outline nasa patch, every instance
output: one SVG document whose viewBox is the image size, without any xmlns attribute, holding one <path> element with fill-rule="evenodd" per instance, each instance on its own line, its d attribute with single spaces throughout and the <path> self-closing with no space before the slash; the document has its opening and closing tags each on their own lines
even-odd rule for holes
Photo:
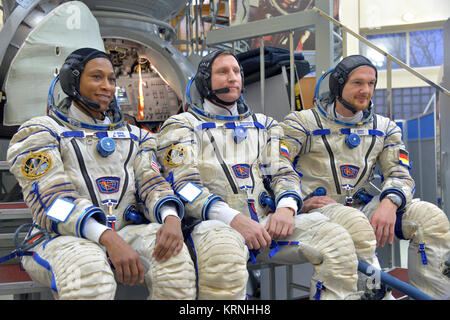
<svg viewBox="0 0 450 320">
<path fill-rule="evenodd" d="M 357 176 L 360 169 L 361 168 L 351 165 L 341 165 L 340 168 L 341 176 L 348 179 L 355 179 Z"/>
<path fill-rule="evenodd" d="M 100 193 L 107 194 L 115 193 L 119 191 L 120 185 L 120 178 L 116 177 L 102 177 L 97 179 L 96 180 L 96 184 L 100 192 Z"/>
<path fill-rule="evenodd" d="M 250 166 L 247 164 L 237 164 L 232 167 L 234 173 L 237 178 L 244 179 L 249 178 L 250 174 Z"/>
</svg>

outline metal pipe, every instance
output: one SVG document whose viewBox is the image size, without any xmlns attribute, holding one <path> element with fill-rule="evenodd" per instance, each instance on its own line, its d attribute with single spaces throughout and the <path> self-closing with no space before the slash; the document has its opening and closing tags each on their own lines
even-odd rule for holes
<svg viewBox="0 0 450 320">
<path fill-rule="evenodd" d="M 286 283 L 287 295 L 287 299 L 290 300 L 292 299 L 292 285 L 291 287 L 293 280 L 292 282 L 293 277 L 292 273 L 292 265 L 286 265 Z"/>
<path fill-rule="evenodd" d="M 381 282 L 386 284 L 406 294 L 412 298 L 416 300 L 434 300 L 434 299 L 413 286 L 398 279 L 378 269 L 359 260 L 358 263 L 358 271 L 363 273 L 370 277 L 371 276 L 379 272 Z"/>
<path fill-rule="evenodd" d="M 343 55 L 342 53 L 343 58 L 347 57 L 348 43 L 348 39 L 347 32 L 343 32 L 342 37 L 342 43 Z"/>
<path fill-rule="evenodd" d="M 422 117 L 418 117 L 417 119 L 418 135 L 418 141 L 417 139 L 418 147 L 418 154 L 419 162 L 418 160 L 419 166 L 419 179 L 417 179 L 419 183 L 420 189 L 420 198 L 424 200 L 424 195 L 423 178 L 424 178 L 423 173 L 422 161 L 423 157 L 422 150 L 422 138 L 421 121 Z"/>
<path fill-rule="evenodd" d="M 387 91 L 388 114 L 389 118 L 393 120 L 393 113 L 392 94 L 392 62 L 389 56 L 387 56 L 386 71 L 386 79 L 387 83 L 386 87 Z"/>
<path fill-rule="evenodd" d="M 260 37 L 260 87 L 261 107 L 262 113 L 265 114 L 265 91 L 264 93 L 265 87 L 265 70 L 264 51 L 264 36 Z"/>
<path fill-rule="evenodd" d="M 425 115 L 432 104 L 433 104 L 434 108 L 432 109 L 435 110 L 436 104 L 436 93 L 434 93 L 431 97 L 428 103 L 427 104 L 427 105 L 422 113 L 422 115 Z"/>
<path fill-rule="evenodd" d="M 293 31 L 289 31 L 289 45 L 290 51 L 289 49 L 290 57 L 290 95 L 291 107 L 291 111 L 295 111 L 296 110 L 295 91 L 295 82 L 294 77 L 296 70 L 294 63 L 294 48 Z"/>
<path fill-rule="evenodd" d="M 276 296 L 275 279 L 275 267 L 274 265 L 270 265 L 269 270 L 269 276 L 270 294 L 270 299 L 273 300 L 274 300 Z"/>
</svg>

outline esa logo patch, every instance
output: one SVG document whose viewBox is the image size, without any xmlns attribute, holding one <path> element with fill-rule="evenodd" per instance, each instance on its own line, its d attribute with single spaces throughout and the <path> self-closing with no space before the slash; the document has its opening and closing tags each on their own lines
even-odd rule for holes
<svg viewBox="0 0 450 320">
<path fill-rule="evenodd" d="M 101 177 L 96 180 L 96 184 L 100 192 L 104 194 L 109 194 L 118 192 L 120 187 L 120 178 L 116 177 Z"/>
<path fill-rule="evenodd" d="M 234 173 L 237 178 L 244 179 L 249 178 L 250 174 L 250 166 L 247 164 L 237 164 L 232 167 Z"/>
<path fill-rule="evenodd" d="M 352 165 L 341 165 L 340 168 L 341 176 L 348 179 L 353 179 L 357 177 L 358 173 L 360 168 Z"/>
</svg>

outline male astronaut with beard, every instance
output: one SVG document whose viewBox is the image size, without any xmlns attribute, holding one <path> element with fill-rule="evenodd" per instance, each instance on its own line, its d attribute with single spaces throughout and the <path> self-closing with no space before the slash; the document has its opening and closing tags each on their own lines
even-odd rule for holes
<svg viewBox="0 0 450 320">
<path fill-rule="evenodd" d="M 236 57 L 231 52 L 216 50 L 205 56 L 200 62 L 195 77 L 188 85 L 187 91 L 188 111 L 169 118 L 163 125 L 158 136 L 158 160 L 164 167 L 164 174 L 185 204 L 186 216 L 192 220 L 192 231 L 189 238 L 195 254 L 198 273 L 199 298 L 215 297 L 230 298 L 244 298 L 247 277 L 246 264 L 249 256 L 254 261 L 296 264 L 310 261 L 314 266 L 310 296 L 315 299 L 350 299 L 359 298 L 357 291 L 357 257 L 349 234 L 344 228 L 318 213 L 299 214 L 302 204 L 299 178 L 288 159 L 290 154 L 282 141 L 283 131 L 276 121 L 262 114 L 254 114 L 241 98 L 243 78 L 243 71 Z"/>
<path fill-rule="evenodd" d="M 10 168 L 22 187 L 25 202 L 32 212 L 34 223 L 48 232 L 51 238 L 34 246 L 32 256 L 24 256 L 21 263 L 33 279 L 52 288 L 55 297 L 59 299 L 114 299 L 117 284 L 114 277 L 113 268 L 118 281 L 126 285 L 145 282 L 149 290 L 149 299 L 195 299 L 195 270 L 187 248 L 184 244 L 180 221 L 184 212 L 183 204 L 174 194 L 170 186 L 160 174 L 155 154 L 156 140 L 152 134 L 126 123 L 114 97 L 115 91 L 115 76 L 111 60 L 106 53 L 90 48 L 83 48 L 70 53 L 60 71 L 59 78 L 63 90 L 68 96 L 58 107 L 50 105 L 49 115 L 34 118 L 24 123 L 11 140 L 7 156 Z M 31 236 L 37 229 L 30 229 Z"/>
<path fill-rule="evenodd" d="M 413 198 L 415 184 L 410 174 L 410 165 L 408 159 L 408 153 L 402 140 L 402 132 L 395 122 L 385 117 L 375 114 L 371 100 L 377 80 L 377 69 L 366 57 L 355 55 L 345 58 L 333 69 L 321 78 L 316 89 L 316 107 L 308 110 L 291 112 L 284 120 L 282 125 L 293 161 L 294 167 L 302 178 L 302 188 L 308 199 L 304 199 L 303 212 L 319 212 L 343 226 L 351 234 L 359 259 L 380 270 L 380 265 L 375 254 L 376 246 L 385 246 L 386 240 L 392 245 L 395 234 L 398 238 L 410 240 L 408 255 L 408 274 L 410 283 L 432 297 L 442 299 L 448 299 L 450 294 L 450 281 L 446 275 L 448 267 L 445 263 L 450 253 L 450 241 L 449 222 L 445 213 L 433 204 Z M 381 168 L 383 180 L 381 194 L 374 196 L 369 193 L 373 172 L 377 163 Z M 319 96 L 320 82 L 329 75 L 329 90 Z M 378 290 L 379 297 L 383 297 L 383 290 Z"/>
</svg>

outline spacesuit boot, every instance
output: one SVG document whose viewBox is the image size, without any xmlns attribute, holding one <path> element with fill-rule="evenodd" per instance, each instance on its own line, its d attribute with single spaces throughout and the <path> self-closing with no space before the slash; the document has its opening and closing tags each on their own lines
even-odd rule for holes
<svg viewBox="0 0 450 320">
<path fill-rule="evenodd" d="M 450 236 L 449 223 L 448 219 L 443 211 L 433 204 L 424 201 L 414 200 L 411 204 L 407 206 L 402 218 L 402 232 L 405 239 L 411 239 L 408 250 L 408 270 L 409 282 L 420 290 L 437 299 L 450 299 L 450 278 L 445 275 L 447 267 L 446 262 L 450 255 Z"/>
</svg>

